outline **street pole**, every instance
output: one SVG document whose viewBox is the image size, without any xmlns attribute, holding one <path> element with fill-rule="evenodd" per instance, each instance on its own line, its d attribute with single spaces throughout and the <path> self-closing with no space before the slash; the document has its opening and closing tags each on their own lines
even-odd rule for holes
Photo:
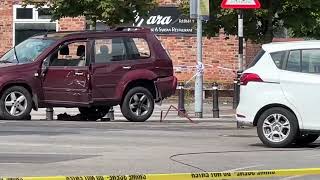
<svg viewBox="0 0 320 180">
<path fill-rule="evenodd" d="M 244 66 L 243 49 L 244 38 L 242 37 L 244 36 L 243 29 L 243 10 L 241 9 L 239 10 L 238 19 L 238 33 L 239 45 L 239 49 L 238 64 L 239 62 L 238 67 L 239 71 L 241 72 L 245 69 L 243 68 Z"/>
<path fill-rule="evenodd" d="M 236 74 L 236 78 L 234 86 L 234 93 L 233 108 L 236 109 L 239 103 L 240 99 L 240 76 L 244 69 L 244 60 L 243 51 L 244 47 L 243 46 L 244 42 L 243 23 L 243 11 L 244 10 L 240 9 L 238 15 L 238 38 L 239 44 L 238 63 L 238 70 Z"/>
<path fill-rule="evenodd" d="M 201 69 L 199 68 L 198 67 L 200 65 L 202 65 L 202 20 L 200 14 L 200 0 L 197 1 L 197 72 L 197 73 L 195 85 L 195 116 L 199 118 L 203 118 L 203 74 Z"/>
</svg>

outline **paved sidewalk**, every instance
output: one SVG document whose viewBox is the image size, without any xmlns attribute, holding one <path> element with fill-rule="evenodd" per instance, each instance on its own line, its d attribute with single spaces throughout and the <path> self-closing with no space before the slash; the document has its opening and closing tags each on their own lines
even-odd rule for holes
<svg viewBox="0 0 320 180">
<path fill-rule="evenodd" d="M 213 118 L 212 117 L 212 105 L 210 104 L 204 104 L 204 118 L 200 119 L 194 117 L 194 104 L 190 104 L 185 107 L 187 111 L 189 116 L 194 120 L 199 121 L 211 121 L 215 119 Z M 234 121 L 234 116 L 235 112 L 232 108 L 232 105 L 228 104 L 221 104 L 220 107 L 220 118 L 214 120 L 217 120 Z M 148 121 L 160 121 L 161 113 L 162 110 L 163 112 L 163 117 L 169 108 L 170 106 L 171 105 L 175 105 L 173 106 L 177 107 L 177 103 L 169 104 L 171 103 L 166 102 L 161 105 L 162 106 L 156 105 L 153 114 Z M 57 115 L 60 114 L 66 113 L 70 115 L 75 115 L 79 113 L 78 109 L 76 108 L 54 108 L 54 119 L 57 119 Z M 31 114 L 33 120 L 42 120 L 46 118 L 46 115 L 45 108 L 42 108 L 38 110 L 40 111 L 33 111 Z M 179 114 L 175 111 L 170 111 L 167 116 L 166 121 L 178 120 L 189 121 L 185 118 L 181 118 L 176 115 Z M 114 113 L 115 121 L 126 121 L 126 119 L 122 116 L 121 111 L 119 106 L 115 106 L 117 107 L 114 107 Z"/>
</svg>

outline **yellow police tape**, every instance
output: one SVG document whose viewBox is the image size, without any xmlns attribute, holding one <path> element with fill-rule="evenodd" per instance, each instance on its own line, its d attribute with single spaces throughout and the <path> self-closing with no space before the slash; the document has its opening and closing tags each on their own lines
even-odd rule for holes
<svg viewBox="0 0 320 180">
<path fill-rule="evenodd" d="M 194 173 L 172 174 L 139 174 L 135 175 L 113 176 L 63 176 L 41 177 L 27 177 L 5 178 L 0 178 L 0 180 L 210 180 L 235 179 L 258 178 L 262 178 L 286 176 L 309 175 L 320 175 L 320 168 L 307 168 L 305 169 L 290 169 L 268 170 L 245 171 L 225 172 L 214 172 Z"/>
</svg>

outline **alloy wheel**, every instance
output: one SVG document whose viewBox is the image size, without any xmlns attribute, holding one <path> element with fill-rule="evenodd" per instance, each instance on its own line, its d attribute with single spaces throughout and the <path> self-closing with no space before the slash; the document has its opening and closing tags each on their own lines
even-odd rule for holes
<svg viewBox="0 0 320 180">
<path fill-rule="evenodd" d="M 266 118 L 263 122 L 263 127 L 262 125 L 264 137 L 265 136 L 269 141 L 276 143 L 282 142 L 283 141 L 289 136 L 290 132 L 290 123 L 289 121 L 284 115 L 280 114 L 272 114 Z"/>
<path fill-rule="evenodd" d="M 25 96 L 22 93 L 15 91 L 7 95 L 7 96 L 5 99 L 5 108 L 8 113 L 13 116 L 19 116 L 25 112 L 27 107 L 27 100 Z"/>
</svg>

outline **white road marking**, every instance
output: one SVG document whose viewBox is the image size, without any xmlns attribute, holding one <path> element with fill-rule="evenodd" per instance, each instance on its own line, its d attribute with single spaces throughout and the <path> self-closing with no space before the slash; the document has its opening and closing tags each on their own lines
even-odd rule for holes
<svg viewBox="0 0 320 180">
<path fill-rule="evenodd" d="M 311 158 L 318 157 L 320 156 L 320 154 L 317 154 L 313 155 L 307 156 L 307 158 Z M 316 149 L 318 149 L 317 147 Z"/>
<path fill-rule="evenodd" d="M 28 146 L 41 147 L 45 146 L 44 147 L 52 146 L 60 148 L 62 147 L 63 148 L 77 148 L 94 149 L 104 149 L 107 147 L 103 146 L 92 146 L 80 145 L 76 145 L 60 144 L 55 144 L 43 143 L 39 144 L 41 143 L 11 143 L 7 142 L 5 143 L 0 143 L 0 146 L 25 146 L 23 147 Z"/>
<path fill-rule="evenodd" d="M 287 180 L 294 179 L 299 177 L 303 177 L 303 175 L 298 175 L 294 176 L 287 177 L 280 179 L 281 180 Z"/>
</svg>

